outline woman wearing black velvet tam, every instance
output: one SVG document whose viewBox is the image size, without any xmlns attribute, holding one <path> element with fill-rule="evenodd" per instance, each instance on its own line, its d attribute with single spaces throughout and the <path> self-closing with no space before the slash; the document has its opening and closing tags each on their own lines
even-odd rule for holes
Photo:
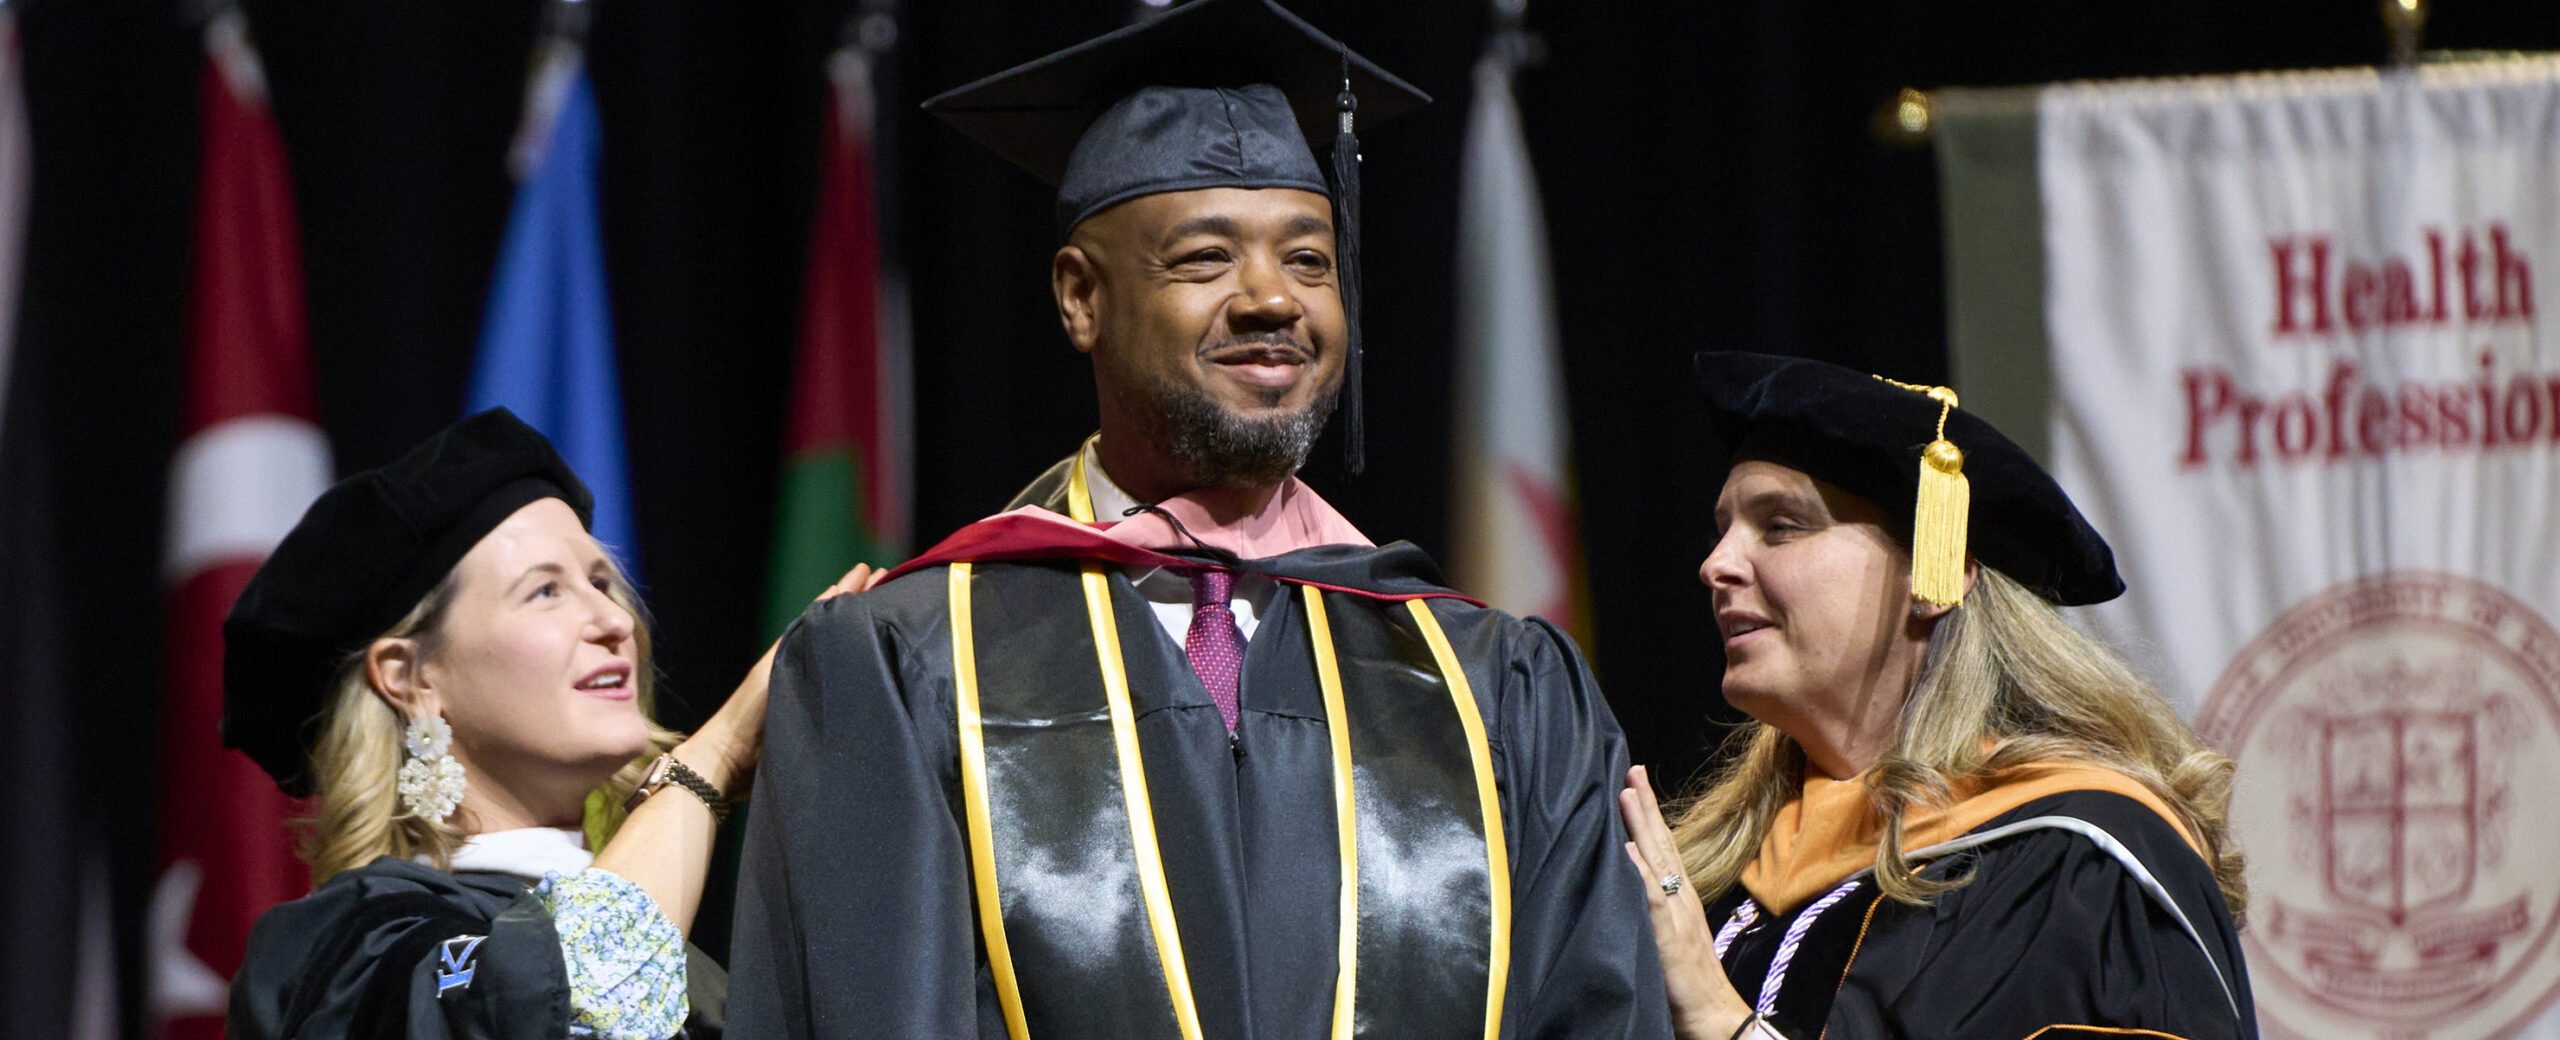
<svg viewBox="0 0 2560 1040">
<path fill-rule="evenodd" d="M 1702 565 L 1726 653 L 1725 698 L 1756 719 L 1735 736 L 1735 758 L 1669 827 L 1640 768 L 1621 797 L 1633 867 L 1644 874 L 1678 1030 L 1685 1038 L 1988 1038 L 2124 1036 L 2254 1038 L 2254 1014 L 2235 927 L 2247 895 L 2226 822 L 2231 771 L 2115 653 L 2069 626 L 2054 607 L 2104 601 L 2123 591 L 2107 546 L 2034 460 L 1939 388 L 1906 386 L 1822 363 L 1747 354 L 1705 354 L 1697 362 L 1711 416 L 1733 455 L 1715 511 L 1719 540 Z"/>
<path fill-rule="evenodd" d="M 319 497 L 246 587 L 226 622 L 224 741 L 254 758 L 292 796 L 316 796 L 317 819 L 305 849 L 318 890 L 261 917 L 231 990 L 228 1035 L 239 1040 L 348 1037 L 619 1038 L 716 1035 L 724 978 L 684 944 L 703 887 L 716 820 L 745 789 L 759 752 L 769 653 L 697 735 L 686 738 L 650 723 L 649 631 L 631 587 L 587 529 L 592 497 L 543 437 L 500 408 L 461 420 L 390 465 L 347 478 Z M 864 587 L 871 575 L 860 566 L 828 593 Z"/>
</svg>

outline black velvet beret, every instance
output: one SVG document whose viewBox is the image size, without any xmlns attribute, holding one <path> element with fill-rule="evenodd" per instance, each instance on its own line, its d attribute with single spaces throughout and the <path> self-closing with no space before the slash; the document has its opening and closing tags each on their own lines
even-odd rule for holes
<svg viewBox="0 0 2560 1040">
<path fill-rule="evenodd" d="M 1194 0 L 1141 25 L 1131 26 L 946 92 L 925 102 L 923 109 L 1058 188 L 1059 227 L 1069 229 L 1104 208 L 1141 195 L 1212 187 L 1295 188 L 1332 195 L 1309 142 L 1333 140 L 1346 62 L 1363 129 L 1428 104 L 1428 96 L 1355 53 L 1270 0 Z"/>
<path fill-rule="evenodd" d="M 1936 435 L 1940 406 L 1928 396 L 1850 369 L 1810 360 L 1740 352 L 1710 352 L 1697 355 L 1694 367 L 1715 429 L 1733 461 L 1751 457 L 1778 462 L 1865 498 L 1901 521 L 1897 533 L 1907 541 L 1923 449 Z M 1974 558 L 2060 605 L 2082 605 L 2110 600 L 2125 591 L 2109 547 L 2045 470 L 2029 454 L 1989 424 L 1958 406 L 1947 417 L 1944 436 L 1964 453 L 1963 470 L 1971 489 L 1968 549 Z"/>
<path fill-rule="evenodd" d="M 318 497 L 252 577 L 225 620 L 223 742 L 248 754 L 291 796 L 309 795 L 308 762 L 316 718 L 326 709 L 330 680 L 343 659 L 399 623 L 483 536 L 523 506 L 546 497 L 563 499 L 586 525 L 592 518 L 592 495 L 544 437 L 502 407 L 472 415 L 437 433 L 393 463 L 343 479 Z"/>
</svg>

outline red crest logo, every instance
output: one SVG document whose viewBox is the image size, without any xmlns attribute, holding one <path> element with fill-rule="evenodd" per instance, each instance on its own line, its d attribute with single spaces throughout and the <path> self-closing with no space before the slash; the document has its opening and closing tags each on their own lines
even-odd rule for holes
<svg viewBox="0 0 2560 1040">
<path fill-rule="evenodd" d="M 2560 997 L 2560 961 L 2551 947 L 2560 907 L 2560 832 L 2548 822 L 2560 799 L 2560 634 L 2526 605 L 2486 584 L 2449 575 L 2405 572 L 2349 581 L 2293 606 L 2235 657 L 2207 699 L 2197 728 L 2240 763 L 2232 807 L 2233 827 L 2251 858 L 2252 914 L 2245 934 L 2263 1031 L 2270 1037 L 2486 1040 L 2512 1036 Z"/>
</svg>

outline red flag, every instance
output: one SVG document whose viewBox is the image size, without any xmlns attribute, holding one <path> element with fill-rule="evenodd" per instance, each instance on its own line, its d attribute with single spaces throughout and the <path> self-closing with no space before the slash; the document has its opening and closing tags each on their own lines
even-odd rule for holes
<svg viewBox="0 0 2560 1040">
<path fill-rule="evenodd" d="M 872 163 L 871 54 L 859 47 L 846 47 L 830 59 L 830 115 L 811 237 L 768 595 L 768 633 L 778 633 L 816 594 L 858 560 L 884 565 L 903 556 L 906 540 L 906 353 L 897 280 L 882 257 Z"/>
<path fill-rule="evenodd" d="M 330 480 L 327 440 L 316 424 L 298 245 L 285 155 L 242 16 L 234 10 L 208 24 L 202 85 L 203 141 L 193 272 L 184 436 L 172 465 L 164 577 L 170 582 L 161 823 L 162 867 L 150 909 L 151 1007 L 164 1038 L 219 1038 L 227 979 L 238 968 L 249 927 L 264 910 L 307 890 L 307 871 L 294 859 L 287 821 L 298 809 L 248 757 L 220 747 L 222 619 L 258 564 Z"/>
</svg>

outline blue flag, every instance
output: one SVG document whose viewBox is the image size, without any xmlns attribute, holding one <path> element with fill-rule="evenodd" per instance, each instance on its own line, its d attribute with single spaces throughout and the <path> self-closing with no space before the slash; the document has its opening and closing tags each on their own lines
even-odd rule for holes
<svg viewBox="0 0 2560 1040">
<path fill-rule="evenodd" d="M 637 560 L 619 382 L 601 238 L 598 191 L 599 117 L 589 79 L 582 68 L 573 73 L 540 158 L 521 179 L 501 250 L 468 397 L 469 412 L 503 405 L 546 435 L 594 493 L 593 534 L 637 580 Z"/>
</svg>

